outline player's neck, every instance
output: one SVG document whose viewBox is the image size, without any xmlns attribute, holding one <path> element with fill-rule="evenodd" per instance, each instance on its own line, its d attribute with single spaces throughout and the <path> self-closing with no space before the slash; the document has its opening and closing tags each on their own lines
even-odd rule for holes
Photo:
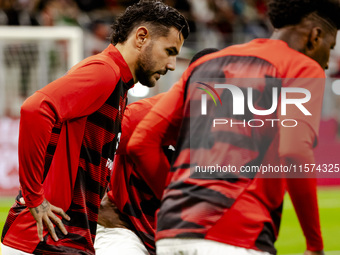
<svg viewBox="0 0 340 255">
<path fill-rule="evenodd" d="M 133 77 L 135 83 L 138 81 L 136 77 L 135 71 L 137 59 L 136 56 L 140 55 L 139 54 L 139 52 L 135 50 L 133 49 L 127 42 L 123 44 L 119 43 L 114 46 L 117 48 L 117 49 L 121 54 L 127 64 L 128 65 Z"/>
<path fill-rule="evenodd" d="M 271 37 L 271 39 L 276 39 L 284 41 L 288 44 L 289 47 L 298 51 L 304 53 L 308 47 L 309 41 L 313 28 L 316 26 L 314 21 L 308 18 L 304 18 L 299 24 L 295 25 L 287 26 L 279 29 L 275 29 Z"/>
<path fill-rule="evenodd" d="M 289 28 L 275 29 L 271 37 L 270 38 L 272 39 L 281 40 L 287 43 L 289 47 L 300 52 L 302 52 L 305 46 L 306 41 L 305 38 L 304 34 L 292 27 L 287 27 Z"/>
</svg>

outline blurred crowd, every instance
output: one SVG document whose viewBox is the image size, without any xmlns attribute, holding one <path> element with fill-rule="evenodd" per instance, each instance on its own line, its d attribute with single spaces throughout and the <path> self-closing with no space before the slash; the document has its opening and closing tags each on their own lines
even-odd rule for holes
<svg viewBox="0 0 340 255">
<path fill-rule="evenodd" d="M 191 33 L 185 42 L 182 51 L 184 58 L 190 58 L 195 52 L 204 48 L 216 48 L 221 49 L 232 44 L 242 43 L 255 38 L 264 38 L 269 37 L 272 31 L 272 27 L 266 15 L 266 0 L 162 0 L 167 4 L 179 10 L 187 19 L 190 26 Z M 0 0 L 0 25 L 17 26 L 80 26 L 84 32 L 84 57 L 99 53 L 106 48 L 109 42 L 108 38 L 111 32 L 111 25 L 118 16 L 129 6 L 140 0 Z M 20 92 L 25 98 L 29 93 L 27 85 L 32 67 L 36 62 L 37 45 L 32 43 L 19 46 L 8 45 L 11 50 L 4 54 L 8 64 L 19 62 L 21 73 Z M 332 55 L 327 73 L 330 78 L 340 78 L 340 43 Z M 54 55 L 50 56 L 51 60 L 50 69 L 54 71 L 58 58 L 53 56 L 58 53 L 51 51 Z M 170 85 L 176 80 L 168 75 Z M 330 100 L 330 102 L 338 102 L 338 100 Z M 187 54 L 183 53 L 188 48 Z M 330 97 L 335 93 L 330 92 Z M 50 76 L 49 80 L 55 78 Z"/>
<path fill-rule="evenodd" d="M 62 25 L 79 26 L 85 30 L 85 57 L 99 52 L 108 45 L 108 35 L 111 33 L 110 26 L 118 15 L 124 11 L 126 7 L 134 3 L 138 2 L 138 0 L 0 0 L 0 25 L 21 25 L 44 26 L 58 26 Z M 266 16 L 266 0 L 164 0 L 165 3 L 178 9 L 187 19 L 190 25 L 191 30 L 191 34 L 186 43 L 186 46 L 193 49 L 205 47 L 211 47 L 222 48 L 233 43 L 238 43 L 259 37 L 268 37 L 271 31 L 271 27 Z"/>
</svg>

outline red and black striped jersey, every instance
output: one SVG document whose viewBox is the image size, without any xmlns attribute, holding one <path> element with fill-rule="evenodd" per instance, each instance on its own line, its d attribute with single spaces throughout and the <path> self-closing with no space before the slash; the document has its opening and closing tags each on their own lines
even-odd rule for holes
<svg viewBox="0 0 340 255">
<path fill-rule="evenodd" d="M 154 193 L 147 182 L 142 178 L 139 167 L 134 164 L 132 160 L 126 152 L 126 145 L 139 121 L 149 112 L 152 107 L 165 94 L 163 93 L 150 98 L 140 100 L 127 106 L 122 123 L 122 134 L 119 146 L 114 161 L 113 170 L 109 186 L 108 196 L 122 214 L 128 218 L 131 228 L 142 241 L 150 254 L 155 254 L 155 215 L 156 211 L 160 206 L 160 199 Z M 159 181 L 165 180 L 170 167 L 159 172 Z M 165 151 L 170 145 L 174 145 L 175 141 L 169 141 L 167 138 L 163 143 Z"/>
<path fill-rule="evenodd" d="M 284 152 L 297 146 L 285 141 L 292 137 L 298 140 L 301 133 L 287 135 L 287 130 L 280 125 L 282 119 L 295 119 L 305 128 L 303 136 L 310 147 L 300 153 L 300 157 L 308 162 L 314 161 L 310 153 L 317 137 L 323 96 L 325 74 L 317 62 L 290 48 L 283 40 L 257 39 L 248 43 L 229 47 L 200 59 L 188 68 L 182 77 L 140 123 L 137 127 L 128 145 L 128 151 L 141 169 L 152 172 L 163 164 L 156 154 L 157 142 L 167 136 L 170 124 L 179 130 L 175 156 L 169 175 L 170 183 L 165 189 L 157 219 L 156 240 L 164 238 L 204 238 L 247 248 L 275 253 L 274 243 L 278 234 L 283 198 L 289 180 L 284 178 L 255 178 L 256 173 L 224 171 L 212 173 L 202 166 L 220 168 L 229 166 L 237 168 L 266 165 L 279 166 Z M 299 84 L 310 91 L 313 96 L 305 105 L 307 109 L 311 109 L 313 116 L 306 116 L 298 111 L 289 111 L 283 116 L 280 106 L 266 116 L 256 114 L 256 110 L 270 109 L 274 101 L 272 91 L 276 91 L 279 102 L 281 98 L 281 91 L 289 87 L 293 87 L 299 83 L 283 80 L 279 78 L 314 78 L 315 82 L 303 82 Z M 311 201 L 307 219 L 300 219 L 300 222 L 311 220 L 312 224 L 302 224 L 310 250 L 322 250 L 322 244 L 316 199 L 315 179 L 304 179 L 300 182 L 311 191 L 309 195 Z M 206 107 L 202 111 L 202 89 L 196 88 L 211 88 L 213 84 L 236 84 L 235 90 L 240 94 L 247 95 L 252 92 L 252 105 L 255 110 L 251 111 L 244 106 L 241 95 L 236 99 L 229 89 L 216 89 L 221 104 L 212 97 L 206 100 Z M 265 118 L 276 121 L 268 125 L 254 127 L 260 123 L 266 122 Z M 234 108 L 245 110 L 241 116 L 234 114 Z M 219 120 L 226 125 L 213 125 L 215 120 Z M 304 210 L 300 196 L 299 211 Z M 145 143 L 149 146 L 142 149 L 141 145 Z"/>
<path fill-rule="evenodd" d="M 55 242 L 45 230 L 44 241 L 39 243 L 35 221 L 27 207 L 17 201 L 10 211 L 2 235 L 3 244 L 29 253 L 40 254 L 94 254 L 93 242 L 95 237 L 99 205 L 108 184 L 112 167 L 112 163 L 120 135 L 122 118 L 126 103 L 127 90 L 134 84 L 132 75 L 128 66 L 120 52 L 111 44 L 106 50 L 99 54 L 85 59 L 75 66 L 64 76 L 51 83 L 26 100 L 22 107 L 21 114 L 19 140 L 19 170 L 21 190 L 27 206 L 34 207 L 38 205 L 46 198 L 50 203 L 63 209 L 71 217 L 70 221 L 62 220 L 69 234 L 64 236 L 57 227 L 56 232 L 60 241 Z"/>
</svg>

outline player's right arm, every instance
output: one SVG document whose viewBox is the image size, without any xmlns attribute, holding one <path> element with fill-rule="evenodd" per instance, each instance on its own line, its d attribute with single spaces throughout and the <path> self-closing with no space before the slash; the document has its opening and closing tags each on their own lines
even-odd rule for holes
<svg viewBox="0 0 340 255">
<path fill-rule="evenodd" d="M 43 242 L 43 225 L 45 224 L 54 241 L 58 241 L 52 222 L 60 228 L 62 232 L 66 235 L 67 231 L 59 218 L 53 213 L 57 213 L 67 220 L 71 219 L 62 209 L 50 205 L 50 203 L 45 199 L 42 185 L 43 179 L 44 160 L 43 159 L 52 129 L 57 117 L 53 108 L 52 105 L 47 104 L 44 99 L 46 96 L 39 93 L 33 97 L 35 98 L 28 99 L 23 105 L 21 111 L 19 138 L 19 178 L 24 199 L 26 205 L 29 209 L 36 222 L 39 240 Z M 40 108 L 34 106 L 34 102 L 37 97 L 41 99 L 40 104 Z"/>
<path fill-rule="evenodd" d="M 23 196 L 26 204 L 37 222 L 39 239 L 42 240 L 42 225 L 45 224 L 56 241 L 56 237 L 53 233 L 52 221 L 56 224 L 63 230 L 63 226 L 57 219 L 55 213 L 59 214 L 67 220 L 69 218 L 61 209 L 49 204 L 45 199 L 43 187 L 44 165 L 45 156 L 48 144 L 51 137 L 53 127 L 56 122 L 63 122 L 88 115 L 95 111 L 103 104 L 113 91 L 118 79 L 114 74 L 111 67 L 106 64 L 98 63 L 97 64 L 89 65 L 82 67 L 68 75 L 61 77 L 35 93 L 25 101 L 21 109 L 21 114 L 19 134 L 19 178 Z M 101 74 L 106 72 L 111 74 L 110 77 Z"/>
</svg>

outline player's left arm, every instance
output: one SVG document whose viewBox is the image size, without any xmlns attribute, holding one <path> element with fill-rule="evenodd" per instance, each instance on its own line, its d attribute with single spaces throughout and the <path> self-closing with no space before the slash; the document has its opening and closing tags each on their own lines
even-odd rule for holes
<svg viewBox="0 0 340 255">
<path fill-rule="evenodd" d="M 284 163 L 294 167 L 295 166 L 299 173 L 290 173 L 286 179 L 287 187 L 301 226 L 306 239 L 307 247 L 306 253 L 311 252 L 318 252 L 322 254 L 323 246 L 323 242 L 321 232 L 317 196 L 317 188 L 315 176 L 315 172 L 301 173 L 299 167 L 308 164 L 315 164 L 313 149 L 317 142 L 317 135 L 319 131 L 324 88 L 325 86 L 325 74 L 321 67 L 315 63 L 311 63 L 304 65 L 299 68 L 292 69 L 295 73 L 291 77 L 297 77 L 292 79 L 283 80 L 284 88 L 291 88 L 300 90 L 295 92 L 290 91 L 284 95 L 291 102 L 283 101 L 281 92 L 280 105 L 278 109 L 280 120 L 285 119 L 294 119 L 298 124 L 294 127 L 280 127 L 279 134 L 279 154 Z M 282 106 L 286 104 L 286 114 L 282 114 Z"/>
<path fill-rule="evenodd" d="M 309 173 L 289 173 L 286 178 L 287 188 L 307 242 L 307 251 L 312 252 L 322 252 L 323 248 L 323 243 L 321 233 L 319 214 L 317 197 L 317 193 L 315 173 Z M 301 121 L 298 126 L 291 128 L 281 128 L 280 133 L 280 138 L 279 154 L 282 161 L 285 165 L 299 166 L 301 165 L 314 163 L 313 144 L 315 140 L 315 134 L 308 124 Z"/>
</svg>

